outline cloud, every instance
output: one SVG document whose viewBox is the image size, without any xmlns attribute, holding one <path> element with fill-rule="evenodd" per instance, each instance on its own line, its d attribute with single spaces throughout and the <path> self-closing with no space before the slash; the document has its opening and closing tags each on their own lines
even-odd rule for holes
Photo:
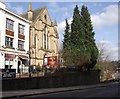
<svg viewBox="0 0 120 99">
<path fill-rule="evenodd" d="M 108 55 L 108 60 L 118 60 L 118 48 L 117 44 L 115 45 L 116 44 L 112 42 L 107 40 L 103 40 L 96 42 L 97 45 L 99 50 L 102 50 L 102 48 L 104 52 L 102 53 L 104 54 L 103 56 L 105 59 Z"/>
<path fill-rule="evenodd" d="M 67 12 L 64 12 L 66 13 L 62 15 L 65 17 L 69 17 L 69 13 Z"/>
<path fill-rule="evenodd" d="M 22 14 L 24 11 L 23 7 L 19 6 L 13 8 L 17 14 Z"/>
<path fill-rule="evenodd" d="M 68 8 L 66 7 L 61 7 L 60 4 L 59 6 L 57 2 L 50 2 L 50 4 L 49 2 L 47 6 L 49 10 L 49 14 L 50 12 L 52 16 L 52 14 L 57 16 L 58 16 L 58 15 L 65 19 L 66 17 L 67 19 L 70 15 L 68 12 Z M 63 14 L 60 14 L 61 13 Z"/>
<path fill-rule="evenodd" d="M 68 11 L 68 8 L 66 7 L 61 7 L 56 3 L 58 2 L 50 2 L 50 4 L 49 2 L 47 6 L 49 7 L 49 11 L 52 13 L 60 12 L 64 12 L 63 13 Z"/>
<path fill-rule="evenodd" d="M 48 5 L 48 7 L 53 8 L 58 8 L 58 6 L 56 2 L 50 2 Z"/>
<path fill-rule="evenodd" d="M 112 26 L 117 24 L 118 22 L 118 6 L 116 5 L 110 5 L 104 8 L 102 13 L 99 13 L 91 15 L 91 19 L 93 23 L 93 26 L 98 29 L 99 28 L 101 28 L 107 26 Z"/>
<path fill-rule="evenodd" d="M 6 5 L 8 9 L 13 11 L 14 12 L 18 14 L 22 14 L 24 11 L 23 7 L 21 6 L 15 6 L 13 7 L 10 3 L 6 3 Z"/>
</svg>

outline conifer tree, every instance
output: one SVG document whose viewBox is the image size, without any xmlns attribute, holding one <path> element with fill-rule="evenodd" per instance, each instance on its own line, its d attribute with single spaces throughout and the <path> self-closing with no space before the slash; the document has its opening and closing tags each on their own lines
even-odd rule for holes
<svg viewBox="0 0 120 99">
<path fill-rule="evenodd" d="M 83 30 L 84 35 L 85 33 L 85 37 L 86 41 L 85 39 L 85 45 L 87 49 L 87 51 L 89 54 L 87 55 L 91 55 L 88 57 L 90 57 L 90 61 L 88 65 L 86 65 L 87 69 L 90 70 L 88 69 L 93 68 L 97 61 L 98 55 L 98 49 L 95 43 L 94 36 L 95 33 L 93 32 L 93 28 L 91 20 L 89 10 L 88 12 L 88 8 L 83 5 L 81 9 L 81 19 Z"/>
<path fill-rule="evenodd" d="M 74 66 L 73 65 L 79 68 L 80 69 L 85 70 L 89 70 L 94 67 L 97 61 L 98 55 L 98 50 L 96 44 L 95 45 L 94 35 L 92 23 L 90 18 L 90 14 L 87 8 L 88 7 L 82 6 L 81 11 L 81 16 L 77 5 L 76 6 L 73 13 L 73 18 L 71 26 L 71 31 L 69 31 L 69 25 L 66 18 L 66 25 L 64 37 L 63 46 L 63 57 L 65 64 L 66 65 L 70 65 Z"/>
<path fill-rule="evenodd" d="M 68 62 L 66 61 L 70 61 L 68 59 L 69 54 L 68 56 L 69 51 L 70 41 L 70 34 L 69 30 L 70 32 L 69 27 L 68 21 L 69 20 L 65 19 L 66 26 L 65 27 L 64 36 L 63 45 L 63 49 L 62 54 L 63 52 L 62 56 L 64 60 L 64 62 L 65 66 Z"/>
<path fill-rule="evenodd" d="M 70 47 L 69 45 L 70 49 L 69 47 L 70 51 L 69 54 L 70 54 L 69 58 L 71 65 L 77 66 L 78 68 L 82 68 L 84 64 L 88 61 L 88 58 L 84 58 L 86 57 L 86 52 L 85 54 L 86 47 L 84 46 L 85 38 L 84 40 L 85 36 L 84 38 L 85 34 L 84 36 L 83 31 L 81 20 L 81 18 L 78 6 L 76 4 L 76 6 L 73 13 L 73 18 L 71 26 L 70 39 Z"/>
<path fill-rule="evenodd" d="M 66 25 L 64 33 L 64 39 L 63 44 L 63 48 L 64 50 L 67 46 L 68 44 L 69 46 L 69 37 L 70 39 L 69 26 L 68 21 L 69 20 L 65 19 Z"/>
<path fill-rule="evenodd" d="M 72 45 L 77 46 L 81 43 L 81 41 L 80 37 L 82 37 L 81 32 L 82 34 L 82 30 L 80 29 L 82 29 L 80 19 L 80 14 L 78 6 L 76 4 L 76 7 L 74 9 L 73 18 L 71 26 L 71 33 L 70 38 L 71 36 L 70 40 Z"/>
</svg>

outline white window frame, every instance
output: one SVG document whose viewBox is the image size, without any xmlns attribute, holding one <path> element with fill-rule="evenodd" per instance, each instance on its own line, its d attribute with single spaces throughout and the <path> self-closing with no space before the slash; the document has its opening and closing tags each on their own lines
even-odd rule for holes
<svg viewBox="0 0 120 99">
<path fill-rule="evenodd" d="M 18 40 L 18 49 L 24 50 L 24 41 L 20 40 Z M 19 46 L 20 46 L 20 47 L 19 48 Z"/>
<path fill-rule="evenodd" d="M 18 33 L 24 35 L 25 30 L 25 26 L 19 23 L 18 26 Z"/>
<path fill-rule="evenodd" d="M 13 48 L 13 38 L 6 36 L 5 37 L 5 45 L 6 47 L 10 47 Z M 11 45 L 12 42 L 12 47 Z M 8 41 L 7 39 L 8 37 Z"/>
<path fill-rule="evenodd" d="M 14 21 L 8 18 L 6 18 L 6 29 L 12 31 L 14 31 Z"/>
</svg>

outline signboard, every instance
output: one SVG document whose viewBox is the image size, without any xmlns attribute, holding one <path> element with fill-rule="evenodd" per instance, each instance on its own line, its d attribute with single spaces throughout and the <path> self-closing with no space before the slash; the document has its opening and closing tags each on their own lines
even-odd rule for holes
<svg viewBox="0 0 120 99">
<path fill-rule="evenodd" d="M 0 69 L 0 77 L 3 78 L 15 78 L 16 76 L 16 69 Z"/>
<path fill-rule="evenodd" d="M 57 56 L 51 56 L 53 57 L 48 57 L 48 65 L 50 66 L 54 66 L 58 65 Z"/>
<path fill-rule="evenodd" d="M 15 59 L 17 57 L 15 55 L 9 54 L 5 54 L 5 59 Z"/>
</svg>

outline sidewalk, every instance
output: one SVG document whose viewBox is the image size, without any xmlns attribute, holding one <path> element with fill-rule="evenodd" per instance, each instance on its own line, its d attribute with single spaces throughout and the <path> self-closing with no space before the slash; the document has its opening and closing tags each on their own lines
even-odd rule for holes
<svg viewBox="0 0 120 99">
<path fill-rule="evenodd" d="M 92 88 L 101 87 L 105 87 L 107 85 L 116 83 L 118 82 L 113 82 L 115 83 L 111 82 L 111 83 L 106 83 L 108 84 L 104 83 L 94 85 L 90 85 L 84 86 L 86 85 L 82 86 L 78 86 L 70 87 L 58 88 L 54 88 L 42 89 L 38 89 L 24 90 L 10 91 L 6 91 L 2 92 L 2 98 L 9 98 L 22 97 L 27 96 L 38 95 L 51 93 L 62 92 L 67 91 L 80 90 Z"/>
</svg>

